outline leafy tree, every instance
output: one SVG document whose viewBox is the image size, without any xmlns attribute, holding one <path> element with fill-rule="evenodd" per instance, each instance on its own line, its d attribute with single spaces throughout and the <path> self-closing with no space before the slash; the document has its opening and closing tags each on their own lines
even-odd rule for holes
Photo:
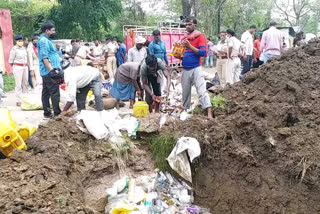
<svg viewBox="0 0 320 214">
<path fill-rule="evenodd" d="M 18 0 L 0 0 L 0 8 L 10 9 L 13 28 L 14 34 L 23 34 L 24 36 L 31 37 L 36 33 L 40 33 L 40 27 L 42 23 L 46 20 L 51 8 L 55 3 L 54 1 L 42 0 L 28 0 L 24 1 Z"/>
<path fill-rule="evenodd" d="M 121 13 L 122 9 L 121 1 L 117 0 L 58 0 L 58 4 L 51 9 L 50 18 L 55 22 L 57 33 L 58 38 L 81 38 L 87 40 L 103 39 L 107 31 L 111 29 L 111 22 L 117 19 Z"/>
</svg>

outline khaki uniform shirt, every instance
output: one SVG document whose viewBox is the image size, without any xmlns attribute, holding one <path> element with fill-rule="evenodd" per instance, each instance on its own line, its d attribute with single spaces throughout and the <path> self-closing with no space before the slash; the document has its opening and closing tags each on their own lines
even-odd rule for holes
<svg viewBox="0 0 320 214">
<path fill-rule="evenodd" d="M 35 70 L 35 66 L 38 66 L 39 68 L 39 61 L 38 57 L 35 52 L 33 48 L 33 46 L 29 46 L 27 50 L 28 55 L 29 69 L 29 70 L 33 71 L 31 70 Z"/>
<path fill-rule="evenodd" d="M 228 48 L 232 47 L 232 50 L 231 57 L 238 57 L 241 52 L 241 50 L 245 47 L 243 43 L 235 37 L 234 36 L 232 37 L 227 40 L 227 44 Z"/>
<path fill-rule="evenodd" d="M 114 44 L 116 43 L 109 42 L 106 46 L 106 48 L 105 52 L 108 53 L 108 56 L 115 56 L 116 52 L 117 54 L 118 45 Z"/>
<path fill-rule="evenodd" d="M 90 54 L 90 50 L 89 47 L 85 46 L 81 46 L 76 55 L 77 56 L 78 56 L 83 59 L 86 59 L 89 54 Z"/>
<path fill-rule="evenodd" d="M 102 55 L 103 51 L 101 46 L 99 45 L 100 46 L 95 46 L 93 49 L 93 55 L 96 57 L 100 57 Z"/>
<path fill-rule="evenodd" d="M 228 48 L 227 45 L 227 41 L 225 40 L 224 42 L 220 41 L 218 43 L 216 46 L 217 52 L 218 50 L 217 55 L 219 57 L 226 57 L 227 55 Z"/>
<path fill-rule="evenodd" d="M 27 51 L 25 47 L 21 47 L 15 46 L 11 49 L 10 53 L 9 60 L 8 60 L 10 64 L 14 64 L 15 63 L 19 64 L 23 64 L 27 65 L 28 63 L 28 56 Z"/>
</svg>

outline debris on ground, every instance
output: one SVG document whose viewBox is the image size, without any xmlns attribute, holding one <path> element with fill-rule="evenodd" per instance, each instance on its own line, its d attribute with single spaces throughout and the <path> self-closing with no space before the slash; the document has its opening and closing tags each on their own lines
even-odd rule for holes
<svg viewBox="0 0 320 214">
<path fill-rule="evenodd" d="M 105 214 L 118 214 L 122 213 L 133 214 L 156 214 L 160 213 L 165 214 L 174 214 L 178 213 L 185 214 L 189 213 L 196 214 L 210 214 L 209 210 L 192 204 L 194 201 L 193 191 L 192 187 L 183 181 L 180 181 L 174 178 L 170 173 L 160 171 L 155 175 L 147 176 L 143 176 L 135 178 L 130 178 L 126 176 L 116 181 L 111 188 L 107 189 L 108 203 L 105 209 Z"/>
<path fill-rule="evenodd" d="M 320 44 L 318 40 L 301 47 L 292 49 L 286 52 L 280 57 L 271 60 L 260 68 L 249 72 L 241 82 L 226 87 L 222 94 L 226 101 L 225 106 L 215 113 L 215 118 L 211 120 L 201 116 L 195 116 L 183 122 L 175 121 L 162 127 L 160 135 L 172 135 L 178 137 L 186 133 L 200 142 L 202 154 L 192 165 L 196 203 L 208 207 L 215 213 L 306 213 L 315 214 L 320 212 L 320 125 L 320 72 Z"/>
<path fill-rule="evenodd" d="M 16 150 L 13 155 L 9 158 L 1 160 L 0 179 L 0 213 L 7 214 L 12 213 L 16 214 L 20 213 L 29 214 L 33 213 L 42 214 L 58 213 L 75 214 L 87 214 L 104 213 L 105 208 L 107 201 L 105 190 L 111 187 L 113 183 L 125 174 L 131 177 L 136 177 L 150 174 L 154 172 L 154 167 L 150 156 L 147 150 L 137 142 L 124 145 L 121 150 L 112 148 L 111 143 L 101 140 L 97 140 L 92 136 L 84 133 L 77 128 L 74 120 L 70 122 L 70 118 L 61 117 L 40 126 L 34 135 L 27 140 L 27 151 Z M 121 155 L 121 171 L 118 165 L 118 160 Z"/>
<path fill-rule="evenodd" d="M 192 179 L 190 163 L 189 164 L 188 156 L 190 159 L 191 164 L 193 160 L 201 154 L 201 151 L 199 143 L 195 138 L 186 137 L 182 137 L 178 139 L 177 143 L 167 159 L 169 164 L 171 168 L 175 171 L 183 178 L 192 183 Z"/>
<path fill-rule="evenodd" d="M 96 139 L 100 140 L 101 139 L 105 139 L 115 137 L 121 137 L 122 135 L 121 131 L 126 131 L 128 136 L 132 138 L 136 138 L 136 133 L 139 127 L 139 123 L 136 118 L 129 115 L 127 115 L 122 118 L 119 113 L 117 109 L 113 109 L 111 110 L 98 112 L 96 111 L 91 111 L 85 110 L 81 111 L 79 115 L 77 116 L 78 126 L 81 130 L 87 133 L 88 132 L 93 135 Z M 84 124 L 84 126 L 81 125 Z"/>
</svg>

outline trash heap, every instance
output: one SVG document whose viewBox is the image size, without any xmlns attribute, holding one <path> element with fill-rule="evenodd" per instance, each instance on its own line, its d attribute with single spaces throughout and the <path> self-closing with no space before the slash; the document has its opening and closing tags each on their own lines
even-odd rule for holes
<svg viewBox="0 0 320 214">
<path fill-rule="evenodd" d="M 108 203 L 105 209 L 105 214 L 172 214 L 210 214 L 209 210 L 205 208 L 193 205 L 194 199 L 193 191 L 192 187 L 185 182 L 174 178 L 170 173 L 159 171 L 153 176 L 143 176 L 136 178 L 130 178 L 126 176 L 115 182 L 113 186 L 107 190 Z"/>
</svg>

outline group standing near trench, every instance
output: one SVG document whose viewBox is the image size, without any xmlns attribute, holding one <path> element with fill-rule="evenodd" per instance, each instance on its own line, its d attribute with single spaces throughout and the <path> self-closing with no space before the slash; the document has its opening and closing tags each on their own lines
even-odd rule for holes
<svg viewBox="0 0 320 214">
<path fill-rule="evenodd" d="M 94 67 L 92 63 L 102 59 L 106 61 L 109 82 L 113 84 L 109 94 L 117 100 L 116 108 L 119 108 L 120 101 L 130 101 L 130 109 L 137 100 L 146 100 L 149 106 L 149 111 L 159 112 L 159 105 L 162 97 L 168 97 L 170 92 L 171 78 L 165 43 L 161 38 L 161 33 L 158 29 L 153 32 L 153 40 L 147 45 L 147 40 L 141 36 L 136 36 L 134 46 L 128 50 L 128 55 L 124 45 L 121 41 L 114 38 L 107 38 L 105 42 L 94 41 L 94 47 L 90 47 L 88 43 L 81 45 L 80 40 L 71 40 L 72 51 L 64 54 L 69 55 L 70 59 L 69 67 L 62 67 L 61 62 L 64 57 L 60 45 L 54 45 L 52 41 L 56 36 L 55 27 L 51 21 L 42 25 L 42 35 L 33 35 L 32 44 L 26 44 L 26 39 L 21 34 L 15 37 L 16 45 L 11 49 L 9 62 L 13 67 L 15 82 L 16 104 L 20 107 L 23 94 L 28 93 L 28 78 L 33 87 L 42 86 L 42 103 L 44 111 L 44 117 L 51 118 L 61 114 L 65 115 L 75 101 L 79 111 L 85 109 L 86 97 L 91 88 L 95 97 L 96 107 L 99 112 L 103 110 L 101 91 L 102 86 L 99 69 Z M 194 85 L 198 94 L 200 103 L 203 109 L 207 110 L 209 118 L 212 118 L 211 104 L 204 77 L 201 67 L 201 58 L 206 57 L 206 66 L 213 67 L 213 57 L 217 58 L 216 67 L 221 86 L 238 82 L 252 67 L 256 68 L 265 63 L 272 57 L 280 55 L 284 48 L 282 34 L 276 27 L 276 23 L 272 22 L 269 29 L 263 33 L 259 31 L 257 40 L 252 39 L 256 32 L 256 26 L 252 24 L 247 31 L 242 34 L 241 40 L 237 39 L 234 31 L 230 29 L 219 32 L 219 41 L 215 44 L 201 32 L 197 30 L 197 21 L 194 17 L 185 20 L 186 33 L 179 43 L 185 47 L 185 51 L 181 59 L 183 71 L 181 76 L 182 96 L 182 105 L 185 112 L 190 108 L 191 100 L 191 89 Z M 65 107 L 61 110 L 59 105 L 60 99 L 59 85 L 65 81 L 69 98 Z M 53 112 L 51 111 L 49 99 L 51 101 Z"/>
</svg>

